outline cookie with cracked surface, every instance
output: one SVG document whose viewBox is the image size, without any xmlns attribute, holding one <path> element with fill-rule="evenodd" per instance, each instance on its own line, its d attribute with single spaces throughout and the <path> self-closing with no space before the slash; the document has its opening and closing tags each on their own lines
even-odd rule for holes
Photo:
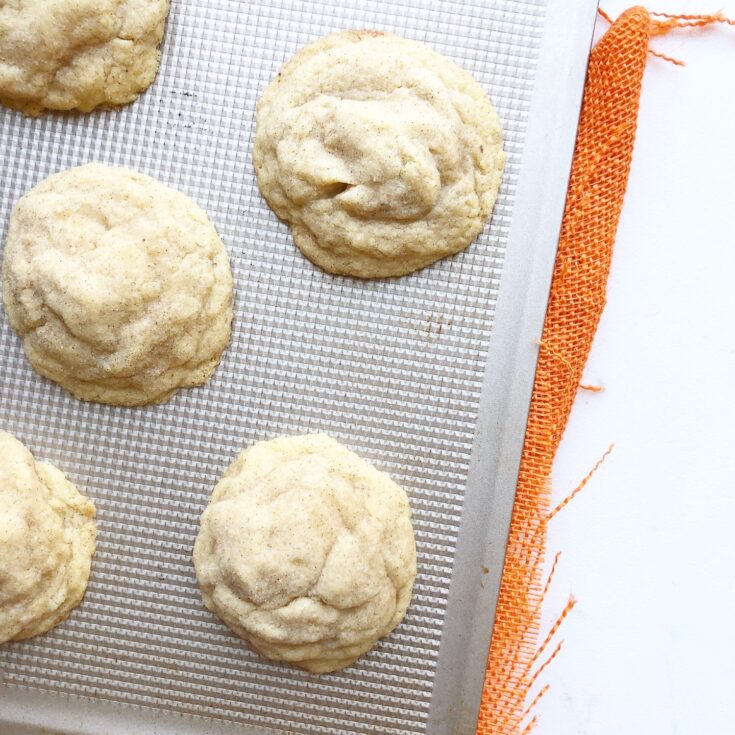
<svg viewBox="0 0 735 735">
<path fill-rule="evenodd" d="M 95 544 L 95 510 L 91 501 L 81 494 L 59 469 L 50 464 L 36 461 L 24 445 L 8 433 L 0 432 L 0 643 L 33 637 L 46 632 L 66 618 L 81 601 L 87 586 Z"/>
<path fill-rule="evenodd" d="M 409 502 L 404 491 L 390 478 L 326 435 L 316 434 L 261 441 L 242 452 L 216 486 L 201 520 L 193 557 L 205 605 L 260 654 L 320 674 L 348 666 L 402 621 L 408 607 L 416 572 L 416 554 Z"/>
<path fill-rule="evenodd" d="M 313 263 L 332 273 L 367 278 L 405 275 L 466 248 L 479 234 L 492 211 L 501 182 L 504 163 L 500 121 L 485 92 L 469 73 L 423 44 L 376 31 L 348 31 L 331 35 L 305 46 L 283 68 L 258 101 L 253 159 L 260 190 L 275 213 L 290 225 L 296 244 Z"/>
<path fill-rule="evenodd" d="M 0 103 L 35 117 L 48 110 L 89 112 L 98 107 L 118 106 L 131 102 L 154 81 L 159 64 L 161 42 L 170 0 L 13 0 L 0 3 Z"/>
<path fill-rule="evenodd" d="M 37 372 L 61 385 L 80 399 L 127 406 L 165 402 L 177 389 L 201 385 L 210 378 L 229 339 L 232 317 L 232 277 L 227 251 L 204 211 L 185 195 L 133 170 L 91 163 L 50 176 L 19 200 L 11 214 L 3 261 L 3 301 L 11 325 L 20 336 L 27 357 Z"/>
</svg>

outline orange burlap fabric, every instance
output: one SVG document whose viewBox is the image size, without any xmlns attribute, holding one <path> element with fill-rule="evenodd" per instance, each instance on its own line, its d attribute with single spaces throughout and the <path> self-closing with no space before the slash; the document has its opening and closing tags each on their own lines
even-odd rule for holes
<svg viewBox="0 0 735 735">
<path fill-rule="evenodd" d="M 606 287 L 616 231 L 631 164 L 641 85 L 651 37 L 677 27 L 695 27 L 717 22 L 733 23 L 720 16 L 672 16 L 650 13 L 639 6 L 628 10 L 613 24 L 591 53 L 567 199 L 537 368 L 500 593 L 477 728 L 478 735 L 517 735 L 531 731 L 535 723 L 532 709 L 546 688 L 541 688 L 533 703 L 527 697 L 543 668 L 556 653 L 552 636 L 573 604 L 572 600 L 542 642 L 539 627 L 541 606 L 549 582 L 541 579 L 545 559 L 547 524 L 551 517 L 549 485 L 552 463 L 580 384 L 581 376 L 605 302 Z M 669 61 L 680 62 L 653 51 Z"/>
</svg>

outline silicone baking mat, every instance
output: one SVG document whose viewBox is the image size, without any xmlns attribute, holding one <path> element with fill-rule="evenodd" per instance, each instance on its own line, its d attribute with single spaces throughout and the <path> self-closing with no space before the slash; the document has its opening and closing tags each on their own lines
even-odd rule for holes
<svg viewBox="0 0 735 735">
<path fill-rule="evenodd" d="M 69 620 L 41 638 L 0 647 L 0 697 L 11 697 L 15 685 L 298 733 L 428 733 L 429 716 L 496 306 L 547 5 L 544 0 L 383 1 L 257 2 L 173 0 L 156 83 L 146 94 L 123 110 L 30 119 L 9 110 L 0 111 L 0 217 L 5 235 L 10 208 L 23 193 L 50 173 L 93 160 L 134 167 L 192 196 L 207 211 L 229 250 L 236 287 L 233 338 L 212 381 L 203 388 L 181 392 L 163 406 L 125 409 L 82 403 L 32 372 L 4 315 L 0 324 L 0 428 L 14 433 L 40 458 L 55 463 L 97 503 L 98 549 L 86 598 Z M 255 103 L 283 62 L 307 42 L 334 30 L 365 27 L 387 30 L 428 43 L 469 70 L 488 92 L 502 120 L 508 165 L 491 224 L 467 251 L 405 278 L 368 282 L 330 276 L 311 265 L 294 247 L 287 227 L 276 219 L 259 194 L 251 163 Z M 243 646 L 201 603 L 190 556 L 199 518 L 214 484 L 241 448 L 261 439 L 326 430 L 405 486 L 412 503 L 419 567 L 412 605 L 402 625 L 354 666 L 320 678 L 261 659 Z M 490 629 L 491 616 L 478 624 Z"/>
</svg>

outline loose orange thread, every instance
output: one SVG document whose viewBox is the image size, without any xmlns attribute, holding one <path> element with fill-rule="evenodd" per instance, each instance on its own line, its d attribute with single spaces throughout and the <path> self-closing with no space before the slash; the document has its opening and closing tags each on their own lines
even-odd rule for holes
<svg viewBox="0 0 735 735">
<path fill-rule="evenodd" d="M 560 551 L 555 554 L 555 557 L 552 566 L 542 593 L 542 597 L 545 599 L 548 593 L 556 571 L 559 560 L 561 556 L 561 552 Z"/>
<path fill-rule="evenodd" d="M 535 342 L 540 348 L 546 350 L 563 363 L 572 374 L 576 371 L 571 362 L 558 351 L 546 342 L 536 339 Z M 578 388 L 594 392 L 600 392 L 604 391 L 604 387 L 584 384 L 580 384 Z"/>
<path fill-rule="evenodd" d="M 669 14 L 652 12 L 651 30 L 651 36 L 660 35 L 674 29 L 703 27 L 718 23 L 722 23 L 735 26 L 735 21 L 727 18 L 720 13 L 704 15 Z M 685 66 L 685 62 L 649 48 L 650 54 L 679 66 Z M 658 20 L 658 18 L 665 18 L 665 20 Z"/>
<path fill-rule="evenodd" d="M 552 519 L 578 495 L 601 466 L 613 450 L 615 446 L 613 442 L 603 454 L 590 471 L 583 479 L 577 487 L 562 501 L 551 511 L 547 517 L 548 522 Z"/>
<path fill-rule="evenodd" d="M 534 615 L 539 613 L 548 594 L 557 568 L 558 562 L 561 556 L 561 552 L 557 552 L 555 555 L 554 561 L 540 597 L 539 598 L 536 603 L 536 607 L 534 610 Z M 529 663 L 529 668 L 534 664 L 535 659 L 532 659 Z M 543 525 L 544 531 L 546 528 L 546 521 Z"/>
<path fill-rule="evenodd" d="M 529 716 L 533 711 L 541 700 L 546 694 L 550 689 L 550 685 L 547 684 L 542 687 L 529 705 L 524 712 L 523 719 Z M 555 652 L 554 657 L 561 647 L 561 642 Z"/>
<path fill-rule="evenodd" d="M 670 30 L 680 28 L 697 28 L 719 23 L 730 25 L 735 25 L 735 21 L 726 17 L 721 13 L 709 14 L 671 14 L 659 12 L 651 12 L 652 21 L 651 35 L 659 35 L 667 33 Z M 665 20 L 658 20 L 658 18 L 665 18 Z"/>
<path fill-rule="evenodd" d="M 546 350 L 564 364 L 570 372 L 574 373 L 574 367 L 569 359 L 568 359 L 558 351 L 552 347 L 549 343 L 542 340 L 536 339 L 535 342 L 540 348 Z"/>
<path fill-rule="evenodd" d="M 685 66 L 685 62 L 674 57 L 669 56 L 661 52 L 659 52 L 653 49 L 649 49 L 648 53 L 661 59 L 674 64 L 678 66 Z"/>
<path fill-rule="evenodd" d="M 563 623 L 566 618 L 576 605 L 576 598 L 570 597 L 564 608 L 552 626 L 543 642 L 539 647 L 533 657 L 531 663 L 535 663 L 541 657 Z M 531 678 L 529 682 L 529 689 L 534 682 L 540 672 L 536 672 Z"/>
</svg>

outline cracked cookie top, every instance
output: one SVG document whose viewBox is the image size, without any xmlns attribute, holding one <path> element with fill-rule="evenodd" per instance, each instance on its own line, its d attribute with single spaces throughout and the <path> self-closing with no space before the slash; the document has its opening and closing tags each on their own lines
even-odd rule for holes
<svg viewBox="0 0 735 735">
<path fill-rule="evenodd" d="M 416 551 L 407 494 L 387 476 L 326 435 L 314 434 L 259 442 L 242 452 L 219 482 L 202 517 L 193 560 L 205 604 L 254 649 L 266 657 L 296 665 L 314 673 L 330 672 L 351 664 L 402 621 L 410 601 L 416 570 Z"/>
<path fill-rule="evenodd" d="M 81 399 L 120 405 L 137 405 L 166 401 L 176 389 L 202 384 L 211 376 L 229 339 L 232 316 L 232 277 L 227 251 L 205 213 L 190 198 L 142 174 L 123 168 L 90 164 L 51 175 L 19 200 L 12 211 L 3 259 L 3 301 L 10 323 L 22 340 L 27 357 L 40 374 L 55 381 Z"/>
<path fill-rule="evenodd" d="M 27 448 L 10 434 L 0 431 L 0 642 L 23 639 L 42 634 L 66 618 L 83 597 L 89 577 L 96 536 L 95 509 L 91 501 L 81 494 L 59 469 L 48 463 L 36 462 Z"/>
<path fill-rule="evenodd" d="M 39 115 L 45 110 L 76 110 L 87 113 L 99 106 L 118 106 L 132 101 L 153 82 L 159 66 L 160 48 L 170 0 L 7 0 L 0 3 L 0 103 L 31 115 Z"/>
<path fill-rule="evenodd" d="M 463 249 L 477 236 L 492 211 L 502 177 L 504 161 L 499 120 L 486 94 L 470 74 L 423 44 L 375 31 L 347 31 L 325 37 L 305 47 L 286 64 L 258 101 L 253 159 L 261 192 L 278 216 L 290 224 L 296 244 L 311 261 L 329 272 L 366 278 L 404 275 Z"/>
</svg>

